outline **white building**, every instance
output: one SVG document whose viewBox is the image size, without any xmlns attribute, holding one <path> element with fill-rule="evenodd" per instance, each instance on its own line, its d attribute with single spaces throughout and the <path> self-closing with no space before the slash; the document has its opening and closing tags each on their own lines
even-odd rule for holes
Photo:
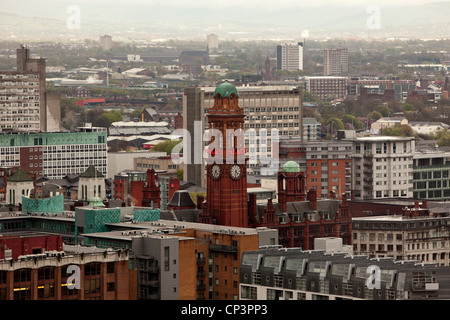
<svg viewBox="0 0 450 320">
<path fill-rule="evenodd" d="M 207 39 L 208 49 L 218 49 L 218 36 L 214 34 L 209 34 L 208 36 L 207 34 Z"/>
<path fill-rule="evenodd" d="M 17 205 L 22 202 L 22 195 L 29 197 L 31 192 L 34 188 L 34 180 L 29 176 L 20 168 L 13 174 L 13 175 L 7 178 L 6 197 L 6 202 L 10 204 Z"/>
<path fill-rule="evenodd" d="M 78 193 L 78 200 L 90 201 L 91 199 L 96 198 L 106 199 L 105 184 L 104 175 L 97 171 L 94 166 L 89 166 L 87 170 L 79 176 Z"/>
<path fill-rule="evenodd" d="M 283 70 L 292 71 L 303 70 L 303 45 L 302 41 L 297 43 L 287 43 L 277 46 L 277 70 Z"/>
<path fill-rule="evenodd" d="M 415 149 L 415 143 L 414 138 L 408 137 L 397 137 L 378 136 L 374 137 L 363 137 L 353 140 L 354 146 L 352 178 L 353 184 L 353 193 L 354 199 L 408 198 L 413 197 L 413 156 Z"/>
</svg>

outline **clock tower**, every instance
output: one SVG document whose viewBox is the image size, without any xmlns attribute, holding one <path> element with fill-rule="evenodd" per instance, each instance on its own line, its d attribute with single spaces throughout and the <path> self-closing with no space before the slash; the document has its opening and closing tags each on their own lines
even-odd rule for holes
<svg viewBox="0 0 450 320">
<path fill-rule="evenodd" d="M 247 183 L 244 136 L 244 119 L 245 115 L 243 109 L 239 107 L 238 102 L 239 96 L 236 87 L 228 82 L 224 82 L 215 89 L 213 107 L 209 109 L 208 118 L 209 129 L 216 129 L 216 132 L 211 134 L 210 144 L 207 150 L 210 157 L 207 162 L 207 210 L 214 224 L 239 227 L 248 227 L 247 190 Z"/>
</svg>

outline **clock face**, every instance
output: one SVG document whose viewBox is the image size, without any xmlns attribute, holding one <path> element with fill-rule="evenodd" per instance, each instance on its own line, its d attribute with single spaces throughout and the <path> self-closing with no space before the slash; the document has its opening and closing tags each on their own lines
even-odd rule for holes
<svg viewBox="0 0 450 320">
<path fill-rule="evenodd" d="M 220 176 L 220 167 L 218 165 L 214 165 L 211 169 L 211 173 L 213 178 L 216 179 L 218 179 Z"/>
<path fill-rule="evenodd" d="M 233 179 L 239 179 L 242 173 L 241 167 L 238 165 L 234 165 L 231 167 L 230 174 Z"/>
</svg>

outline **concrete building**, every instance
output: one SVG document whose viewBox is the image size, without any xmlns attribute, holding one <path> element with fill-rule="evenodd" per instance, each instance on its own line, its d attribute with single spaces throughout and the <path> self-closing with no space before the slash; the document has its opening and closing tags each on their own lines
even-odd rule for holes
<svg viewBox="0 0 450 320">
<path fill-rule="evenodd" d="M 13 132 L 21 131 L 24 132 L 52 132 L 60 130 L 60 94 L 57 92 L 47 92 L 46 87 L 46 71 L 44 58 L 31 58 L 29 49 L 22 46 L 16 51 L 16 71 L 0 71 L 0 130 L 4 131 Z"/>
<path fill-rule="evenodd" d="M 391 215 L 359 217 L 353 219 L 353 224 L 352 228 L 353 236 L 353 250 L 355 254 L 363 254 L 373 258 L 393 257 L 397 260 L 416 260 L 421 263 L 435 263 L 439 265 L 446 266 L 450 266 L 450 248 L 449 244 L 450 235 L 446 226 L 450 220 L 449 214 L 450 210 L 442 211 L 433 214 L 428 207 L 426 201 L 416 201 L 413 206 L 404 206 L 402 215 Z"/>
<path fill-rule="evenodd" d="M 108 152 L 107 156 L 108 170 L 107 178 L 114 178 L 115 175 L 123 171 L 133 169 L 134 167 L 134 158 L 153 158 L 155 159 L 161 157 L 166 157 L 168 153 L 164 152 L 144 151 L 132 151 L 130 152 L 122 151 L 120 152 Z"/>
<path fill-rule="evenodd" d="M 303 132 L 303 123 L 301 96 L 301 90 L 293 86 L 243 86 L 237 88 L 239 95 L 239 106 L 245 110 L 244 126 L 246 134 L 245 139 L 245 148 L 249 158 L 249 174 L 251 174 L 251 168 L 259 165 L 258 160 L 263 153 L 269 157 L 273 156 L 272 149 L 272 144 L 271 129 L 278 129 L 278 137 L 301 136 Z M 186 89 L 186 93 L 183 100 L 183 127 L 191 134 L 191 163 L 184 168 L 185 180 L 191 181 L 200 186 L 205 187 L 204 172 L 204 164 L 194 160 L 194 145 L 206 145 L 202 138 L 206 126 L 205 119 L 214 102 L 213 95 L 215 87 L 191 87 Z M 195 128 L 195 121 L 202 121 L 200 127 Z M 266 139 L 262 135 L 262 128 L 267 131 Z"/>
<path fill-rule="evenodd" d="M 320 99 L 345 98 L 347 94 L 347 83 L 348 79 L 346 77 L 330 76 L 316 76 L 312 77 L 305 77 L 305 89 L 314 95 L 320 98 Z"/>
<path fill-rule="evenodd" d="M 218 35 L 213 34 L 209 34 L 208 36 L 207 34 L 207 45 L 209 50 L 211 50 L 218 49 L 219 45 L 219 40 Z"/>
<path fill-rule="evenodd" d="M 99 37 L 99 43 L 101 48 L 106 51 L 111 50 L 113 44 L 112 39 L 113 38 L 109 35 L 104 35 Z"/>
<path fill-rule="evenodd" d="M 321 140 L 321 124 L 314 118 L 303 118 L 303 141 L 317 141 Z"/>
<path fill-rule="evenodd" d="M 106 175 L 107 171 L 106 137 L 107 133 L 105 128 L 88 127 L 80 127 L 77 132 L 57 132 L 0 134 L 0 167 L 21 167 L 26 173 L 41 176 L 45 176 L 50 179 L 60 179 L 69 174 L 79 174 L 85 171 L 90 165 L 94 165 L 102 174 Z"/>
<path fill-rule="evenodd" d="M 415 261 L 395 261 L 391 258 L 370 259 L 366 256 L 356 255 L 350 255 L 344 252 L 327 253 L 323 250 L 303 251 L 299 248 L 288 250 L 284 248 L 263 248 L 257 251 L 245 252 L 241 260 L 240 273 L 240 285 L 239 300 L 424 300 L 449 299 L 449 294 L 446 289 L 450 284 L 448 276 L 450 270 L 449 266 L 437 266 L 433 264 L 420 264 Z M 372 275 L 373 270 L 379 272 L 376 277 Z"/>
<path fill-rule="evenodd" d="M 376 136 L 372 137 L 361 137 L 353 140 L 354 146 L 353 160 L 352 183 L 353 187 L 352 198 L 356 200 L 361 199 L 400 198 L 411 198 L 413 195 L 413 155 L 415 151 L 415 139 L 410 137 L 397 137 Z"/>
<path fill-rule="evenodd" d="M 370 98 L 374 96 L 379 99 L 385 99 L 387 94 L 391 91 L 395 92 L 394 93 L 394 97 L 396 101 L 405 101 L 408 95 L 413 92 L 416 88 L 416 84 L 414 80 L 390 80 L 368 79 L 350 79 L 348 85 L 348 95 L 351 96 L 358 97 L 362 92 L 363 87 L 367 92 L 366 96 L 367 100 L 359 100 L 363 103 L 366 101 L 370 100 Z"/>
<path fill-rule="evenodd" d="M 277 46 L 277 70 L 281 70 L 294 71 L 303 70 L 303 42 L 296 43 L 287 43 Z"/>
<path fill-rule="evenodd" d="M 348 48 L 335 48 L 331 49 L 324 49 L 324 67 L 323 74 L 324 76 L 335 75 L 339 75 L 348 73 L 349 69 L 349 57 Z"/>
</svg>

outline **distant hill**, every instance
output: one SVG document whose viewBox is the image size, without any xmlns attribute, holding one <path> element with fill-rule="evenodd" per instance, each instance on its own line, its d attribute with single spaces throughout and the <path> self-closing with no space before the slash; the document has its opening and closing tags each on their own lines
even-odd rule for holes
<svg viewBox="0 0 450 320">
<path fill-rule="evenodd" d="M 17 0 L 3 0 L 0 15 L 0 36 L 11 32 L 23 34 L 61 35 L 68 34 L 82 36 L 119 33 L 132 36 L 139 33 L 168 35 L 173 36 L 180 35 L 184 36 L 190 33 L 200 33 L 214 32 L 222 36 L 228 33 L 243 32 L 250 36 L 260 35 L 269 36 L 298 33 L 305 29 L 310 30 L 311 35 L 350 32 L 368 32 L 367 21 L 371 14 L 366 12 L 368 6 L 354 6 L 350 7 L 338 6 L 315 7 L 301 8 L 297 7 L 289 8 L 274 5 L 270 10 L 261 6 L 237 8 L 220 7 L 213 11 L 210 6 L 191 5 L 186 1 L 180 1 L 179 6 L 169 2 L 160 1 L 152 5 L 126 3 L 105 5 L 92 2 L 83 2 L 80 8 L 81 30 L 72 30 L 67 28 L 66 21 L 71 15 L 66 10 L 73 3 L 65 0 L 58 1 L 48 0 L 21 0 L 20 15 L 15 14 Z M 381 29 L 369 31 L 400 36 L 450 36 L 450 2 L 417 5 L 384 7 L 380 6 Z"/>
</svg>

